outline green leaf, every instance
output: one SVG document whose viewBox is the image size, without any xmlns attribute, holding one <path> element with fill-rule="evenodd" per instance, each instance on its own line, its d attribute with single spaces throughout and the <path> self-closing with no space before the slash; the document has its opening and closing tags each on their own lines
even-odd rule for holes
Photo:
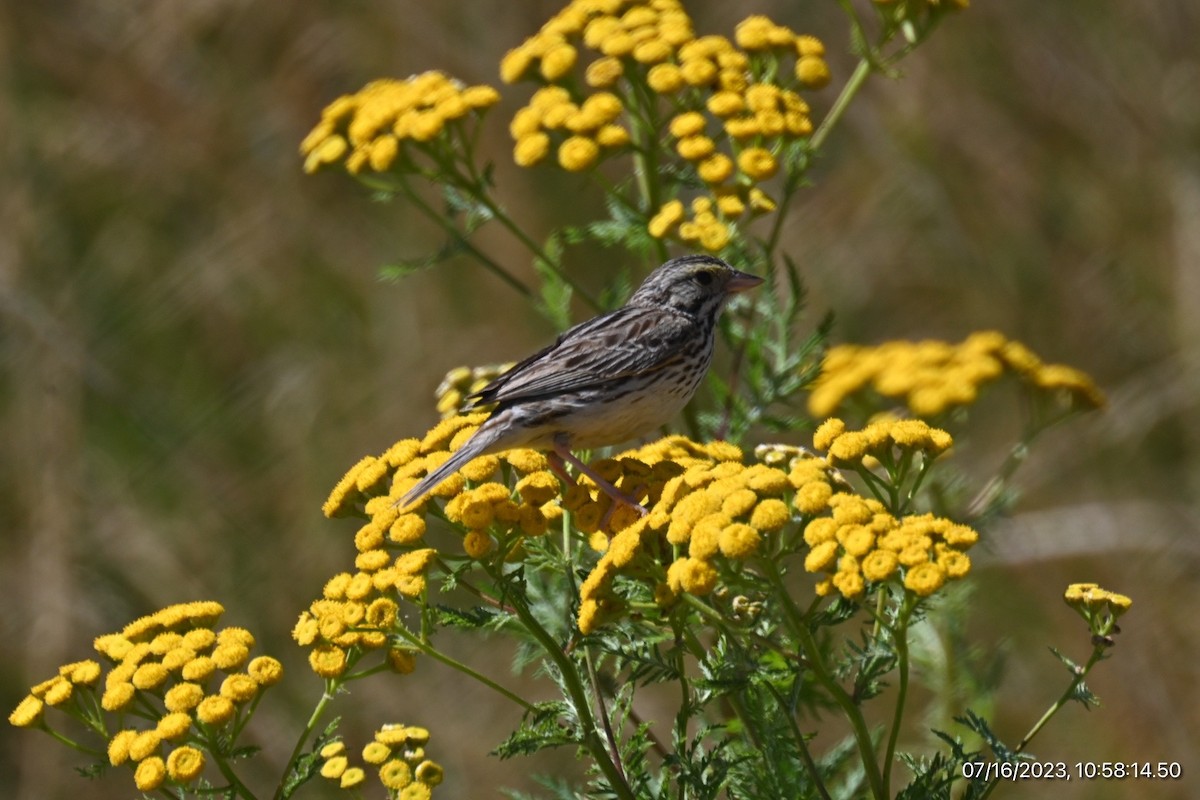
<svg viewBox="0 0 1200 800">
<path fill-rule="evenodd" d="M 580 738 L 577 732 L 565 724 L 562 720 L 570 715 L 569 705 L 560 701 L 538 703 L 514 733 L 491 753 L 503 759 L 521 755 L 527 755 L 549 748 L 579 744 Z"/>
</svg>

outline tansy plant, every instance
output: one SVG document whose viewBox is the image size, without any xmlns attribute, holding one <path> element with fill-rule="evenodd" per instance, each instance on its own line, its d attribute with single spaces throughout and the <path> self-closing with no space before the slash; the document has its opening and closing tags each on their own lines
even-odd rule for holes
<svg viewBox="0 0 1200 800">
<path fill-rule="evenodd" d="M 464 84 L 439 72 L 376 81 L 331 103 L 301 146 L 305 170 L 337 169 L 408 203 L 448 236 L 440 257 L 465 254 L 566 328 L 573 298 L 590 314 L 621 297 L 594 298 L 567 266 L 563 246 L 591 242 L 625 249 L 628 265 L 661 261 L 674 249 L 710 251 L 767 276 L 764 290 L 737 300 L 722 329 L 734 356 L 686 418 L 687 432 L 610 453 L 582 454 L 593 472 L 646 510 L 618 502 L 586 475 L 566 482 L 541 452 L 518 448 L 476 458 L 409 508 L 397 500 L 446 460 L 487 420 L 487 410 L 460 413 L 466 399 L 509 365 L 452 369 L 436 393 L 440 424 L 358 461 L 335 486 L 322 508 L 327 517 L 357 520 L 340 567 L 303 607 L 291 633 L 323 689 L 272 794 L 287 798 L 311 780 L 355 794 L 416 800 L 437 794 L 444 770 L 426 752 L 438 734 L 415 720 L 380 720 L 371 738 L 322 721 L 337 697 L 361 679 L 392 680 L 397 694 L 415 690 L 423 670 L 448 669 L 489 689 L 513 711 L 515 731 L 492 752 L 503 759 L 563 746 L 583 755 L 585 772 L 553 778 L 559 796 L 635 798 L 982 797 L 995 790 L 997 778 L 964 781 L 963 764 L 982 759 L 1015 762 L 1067 701 L 1095 702 L 1082 681 L 1111 648 L 1130 599 L 1089 584 L 1071 585 L 1065 599 L 1086 620 L 1090 655 L 1081 665 L 1060 654 L 1070 673 L 1064 691 L 1016 745 L 1006 745 L 977 710 L 991 702 L 984 692 L 955 706 L 963 730 L 907 742 L 914 683 L 928 678 L 923 643 L 971 582 L 974 553 L 992 517 L 1013 501 L 1009 481 L 1038 433 L 1105 400 L 1087 374 L 1043 361 L 1025 346 L 993 331 L 972 333 L 959 343 L 929 341 L 823 348 L 828 326 L 801 337 L 802 284 L 779 242 L 783 223 L 811 163 L 868 77 L 887 74 L 965 1 L 877 0 L 866 10 L 843 1 L 857 65 L 847 78 L 833 75 L 822 42 L 759 15 L 742 20 L 731 36 L 700 35 L 677 0 L 575 0 L 502 58 L 499 77 L 516 88 L 509 128 L 517 167 L 575 172 L 594 190 L 607 214 L 535 241 L 495 198 L 493 166 L 479 161 L 486 114 L 504 99 L 494 86 Z M 250 655 L 253 635 L 217 625 L 218 603 L 191 603 L 162 610 L 94 642 L 98 658 L 65 665 L 15 708 L 11 724 L 39 728 L 94 757 L 96 766 L 128 769 L 143 792 L 258 797 L 237 770 L 254 749 L 242 742 L 264 690 L 282 678 L 279 661 Z M 956 437 L 970 436 L 970 407 L 1007 376 L 1025 396 L 1026 421 L 1011 454 L 976 492 L 948 470 Z M 520 667 L 546 683 L 552 699 L 534 701 L 515 688 L 493 657 L 462 661 L 441 647 L 446 628 L 512 638 Z M 473 244 L 473 231 L 489 222 L 503 226 L 530 252 L 537 278 L 535 288 Z M 774 431 L 787 443 L 747 442 L 750 431 Z M 646 703 L 645 689 L 658 683 L 674 688 Z"/>
</svg>

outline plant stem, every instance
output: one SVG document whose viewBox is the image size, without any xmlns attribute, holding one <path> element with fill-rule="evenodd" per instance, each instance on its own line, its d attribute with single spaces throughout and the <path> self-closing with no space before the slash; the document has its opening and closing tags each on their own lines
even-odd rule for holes
<svg viewBox="0 0 1200 800">
<path fill-rule="evenodd" d="M 884 755 L 883 778 L 884 789 L 890 797 L 890 783 L 892 767 L 895 757 L 895 750 L 898 739 L 907 698 L 910 664 L 907 637 L 907 628 L 912 609 L 907 593 L 898 614 L 897 623 L 893 632 L 893 643 L 897 654 L 899 682 L 898 690 L 893 718 Z"/>
<path fill-rule="evenodd" d="M 796 742 L 803 762 L 818 793 L 823 800 L 831 800 L 830 796 L 821 777 L 819 770 L 809 750 L 803 734 L 800 730 L 795 718 L 795 702 L 786 702 L 777 689 L 768 682 L 764 682 L 764 686 L 769 690 L 781 707 L 787 710 L 787 719 L 792 731 L 793 737 Z"/>
<path fill-rule="evenodd" d="M 616 737 L 613 730 L 604 699 L 604 695 L 594 663 L 590 647 L 584 647 L 584 658 L 593 693 L 596 699 L 597 711 L 600 717 L 608 744 L 610 756 L 624 780 L 628 780 L 620 758 L 620 752 Z"/>
<path fill-rule="evenodd" d="M 408 185 L 407 181 L 400 181 L 398 185 L 407 198 L 432 221 L 440 227 L 455 241 L 465 249 L 486 268 L 527 299 L 533 299 L 534 295 L 531 289 L 510 273 L 503 267 L 480 250 L 447 218 L 435 210 Z"/>
<path fill-rule="evenodd" d="M 866 777 L 871 788 L 871 795 L 878 800 L 884 800 L 888 795 L 879 769 L 873 743 L 861 711 L 850 696 L 837 682 L 827 669 L 821 657 L 819 646 L 799 610 L 795 606 L 783 583 L 777 565 L 768 559 L 763 559 L 767 573 L 771 580 L 791 628 L 804 650 L 808 664 L 818 681 L 841 708 L 852 728 Z"/>
<path fill-rule="evenodd" d="M 873 69 L 870 61 L 866 58 L 862 58 L 831 108 L 809 141 L 809 152 L 819 150 L 831 131 L 841 119 L 850 103 L 861 88 Z"/>
<path fill-rule="evenodd" d="M 445 654 L 405 629 L 397 627 L 396 632 L 426 655 L 470 677 L 519 705 L 527 712 L 534 711 L 534 705 L 471 667 Z"/>
<path fill-rule="evenodd" d="M 614 794 L 623 800 L 635 800 L 635 796 L 618 767 L 610 758 L 604 743 L 598 732 L 585 691 L 574 665 L 553 638 L 536 619 L 522 598 L 513 597 L 513 605 L 515 612 L 527 629 L 537 640 L 558 670 L 580 723 L 582 740 L 580 744 L 584 746 L 608 781 Z"/>
<path fill-rule="evenodd" d="M 333 699 L 336 688 L 336 684 L 332 681 L 327 680 L 325 689 L 295 745 L 284 768 L 284 771 L 272 800 L 282 800 L 285 780 L 292 770 L 309 737 L 315 728 L 328 703 Z"/>
</svg>

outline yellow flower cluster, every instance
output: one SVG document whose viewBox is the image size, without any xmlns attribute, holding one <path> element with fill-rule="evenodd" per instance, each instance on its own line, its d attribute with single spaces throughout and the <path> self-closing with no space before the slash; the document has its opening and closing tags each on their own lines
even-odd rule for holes
<svg viewBox="0 0 1200 800">
<path fill-rule="evenodd" d="M 361 754 L 363 763 L 377 769 L 378 777 L 390 797 L 400 800 L 430 800 L 434 788 L 443 781 L 444 773 L 442 766 L 426 757 L 425 748 L 430 738 L 430 732 L 423 727 L 389 724 L 376 731 L 373 740 L 364 747 Z M 337 782 L 342 789 L 354 789 L 365 781 L 366 772 L 363 767 L 351 765 L 344 742 L 337 740 L 324 745 L 318 754 L 324 760 L 319 773 L 326 779 Z"/>
<path fill-rule="evenodd" d="M 1094 583 L 1078 583 L 1069 585 L 1064 595 L 1065 602 L 1077 611 L 1088 624 L 1095 646 L 1111 646 L 1113 642 L 1112 636 L 1120 632 L 1117 620 L 1132 607 L 1132 600 L 1127 596 L 1103 589 Z"/>
<path fill-rule="evenodd" d="M 535 92 L 528 104 L 517 112 L 510 125 L 510 132 L 514 139 L 514 160 L 519 166 L 530 167 L 542 161 L 549 153 L 553 144 L 557 141 L 557 161 L 562 168 L 571 172 L 580 172 L 591 168 L 605 155 L 628 145 L 630 141 L 629 131 L 617 122 L 624 110 L 623 103 L 617 95 L 607 92 L 594 93 L 577 103 L 566 88 L 559 86 L 546 86 Z"/>
<path fill-rule="evenodd" d="M 793 503 L 807 521 L 803 537 L 810 549 L 805 559 L 805 570 L 829 575 L 817 584 L 816 591 L 821 597 L 836 591 L 850 599 L 862 598 L 870 583 L 881 583 L 899 574 L 906 589 L 921 597 L 934 593 L 948 580 L 964 577 L 970 570 L 970 559 L 965 553 L 978 539 L 978 533 L 969 527 L 928 514 L 893 517 L 878 500 L 857 495 L 844 486 L 839 487 L 831 469 L 836 465 L 870 465 L 882 457 L 893 457 L 896 452 L 920 453 L 932 459 L 952 445 L 950 435 L 919 420 L 875 422 L 860 431 L 847 431 L 841 419 L 829 419 L 814 432 L 814 448 L 828 452 L 826 460 L 810 458 L 793 461 L 792 474 L 802 473 L 807 478 L 799 482 Z"/>
<path fill-rule="evenodd" d="M 690 220 L 682 200 L 674 199 L 665 203 L 651 219 L 648 225 L 648 232 L 655 238 L 674 236 L 684 243 L 700 247 L 711 252 L 717 252 L 726 246 L 732 237 L 735 221 L 748 212 L 752 215 L 767 213 L 776 209 L 776 203 L 758 187 L 752 187 L 747 191 L 726 187 L 713 187 L 714 197 L 701 196 L 692 199 Z"/>
<path fill-rule="evenodd" d="M 319 122 L 301 143 L 300 151 L 305 157 L 304 170 L 310 174 L 327 165 L 341 163 L 350 174 L 357 174 L 366 169 L 378 172 L 404 168 L 407 144 L 422 148 L 431 146 L 442 138 L 447 129 L 471 118 L 477 120 L 485 110 L 499 101 L 499 92 L 487 85 L 467 86 L 439 72 L 431 71 L 402 80 L 382 79 L 371 82 L 356 93 L 339 97 L 324 109 Z"/>
<path fill-rule="evenodd" d="M 509 370 L 515 362 L 472 367 L 463 366 L 454 368 L 447 373 L 435 391 L 436 407 L 444 420 L 463 412 L 469 397 L 483 388 L 493 380 Z"/>
<path fill-rule="evenodd" d="M 780 171 L 782 151 L 813 133 L 808 106 L 796 90 L 822 88 L 831 79 L 820 40 L 799 35 L 763 16 L 751 16 L 737 26 L 735 43 L 722 36 L 695 36 L 692 22 L 678 0 L 573 0 L 538 32 L 505 56 L 500 67 L 504 82 L 535 79 L 547 82 L 514 117 L 510 130 L 515 141 L 514 158 L 519 165 L 530 166 L 545 159 L 557 139 L 559 165 L 570 171 L 589 170 L 605 153 L 630 144 L 630 133 L 618 123 L 627 103 L 638 105 L 630 116 L 659 118 L 658 108 L 643 108 L 647 90 L 669 109 L 668 140 L 683 164 L 705 184 L 712 197 L 686 222 L 682 200 L 670 200 L 657 210 L 648 228 L 657 239 L 672 236 L 714 252 L 729 243 L 732 225 L 745 214 L 773 211 L 776 203 L 757 186 Z M 584 95 L 572 75 L 584 47 L 597 54 L 582 70 L 584 84 L 596 93 Z M 641 145 L 660 148 L 656 133 Z M 788 59 L 796 60 L 790 71 L 784 68 Z"/>
<path fill-rule="evenodd" d="M 580 631 L 588 634 L 618 613 L 623 604 L 613 586 L 618 575 L 652 581 L 655 600 L 665 607 L 681 594 L 706 595 L 716 587 L 722 562 L 747 560 L 758 553 L 766 537 L 779 531 L 792 519 L 792 512 L 782 496 L 796 488 L 787 472 L 760 464 L 745 465 L 740 449 L 723 441 L 701 446 L 682 437 L 669 437 L 623 456 L 675 474 L 664 483 L 645 516 L 636 519 L 618 531 L 581 587 L 581 602 L 577 620 Z M 673 553 L 677 555 L 664 570 L 665 556 Z"/>
<path fill-rule="evenodd" d="M 1104 406 L 1105 398 L 1088 375 L 1069 366 L 1043 363 L 1039 357 L 1019 342 L 1010 340 L 997 331 L 980 331 L 972 334 L 958 344 L 935 340 L 886 342 L 877 346 L 840 345 L 829 349 L 809 399 L 809 410 L 815 416 L 826 417 L 852 396 L 869 389 L 885 397 L 901 398 L 915 416 L 932 417 L 956 407 L 974 403 L 981 387 L 1008 372 L 1036 390 L 1048 392 L 1080 408 L 1096 408 Z"/>
<path fill-rule="evenodd" d="M 311 648 L 309 662 L 314 672 L 326 679 L 341 677 L 361 653 L 387 647 L 389 634 L 397 623 L 399 612 L 397 597 L 417 597 L 425 591 L 425 574 L 436 557 L 434 548 L 407 549 L 394 557 L 384 543 L 384 534 L 369 523 L 355 540 L 360 550 L 355 561 L 356 571 L 337 573 L 326 583 L 321 597 L 302 613 L 293 631 L 293 638 L 302 646 Z M 388 664 L 397 672 L 408 674 L 416 666 L 411 651 L 391 647 L 387 653 Z"/>
<path fill-rule="evenodd" d="M 142 717 L 153 723 L 149 727 L 120 729 L 107 743 L 107 756 L 113 766 L 128 764 L 135 769 L 134 781 L 141 792 L 155 791 L 166 782 L 188 784 L 198 777 L 206 764 L 203 752 L 189 745 L 179 745 L 199 722 L 210 728 L 221 728 L 236 720 L 263 689 L 282 679 L 282 664 L 271 656 L 248 658 L 255 639 L 251 633 L 238 627 L 213 628 L 224 609 L 217 602 L 195 602 L 170 606 L 126 625 L 122 631 L 97 637 L 93 649 L 113 665 L 104 677 L 103 691 L 97 701 L 67 703 L 78 693 L 96 694 L 102 668 L 97 661 L 87 660 L 61 666 L 56 676 L 35 686 L 9 717 L 10 724 L 25 727 L 41 724 L 44 707 L 95 708 L 127 718 Z M 164 759 L 164 747 L 171 748 Z"/>
</svg>

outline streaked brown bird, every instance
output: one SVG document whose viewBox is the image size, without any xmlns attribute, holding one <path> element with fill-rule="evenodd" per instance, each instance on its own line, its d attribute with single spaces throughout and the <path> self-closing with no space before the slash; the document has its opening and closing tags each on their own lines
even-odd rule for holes
<svg viewBox="0 0 1200 800">
<path fill-rule="evenodd" d="M 737 270 L 712 255 L 692 255 L 669 260 L 650 274 L 623 307 L 570 328 L 551 345 L 520 362 L 469 398 L 474 406 L 496 404 L 492 414 L 452 456 L 408 491 L 397 505 L 407 508 L 477 456 L 522 446 L 547 451 L 552 468 L 567 482 L 572 482 L 562 461 L 568 461 L 617 501 L 645 510 L 574 456 L 571 449 L 587 449 L 616 444 L 648 434 L 674 417 L 689 402 L 707 371 L 713 355 L 718 316 L 732 295 L 760 285 L 763 279 Z"/>
</svg>

